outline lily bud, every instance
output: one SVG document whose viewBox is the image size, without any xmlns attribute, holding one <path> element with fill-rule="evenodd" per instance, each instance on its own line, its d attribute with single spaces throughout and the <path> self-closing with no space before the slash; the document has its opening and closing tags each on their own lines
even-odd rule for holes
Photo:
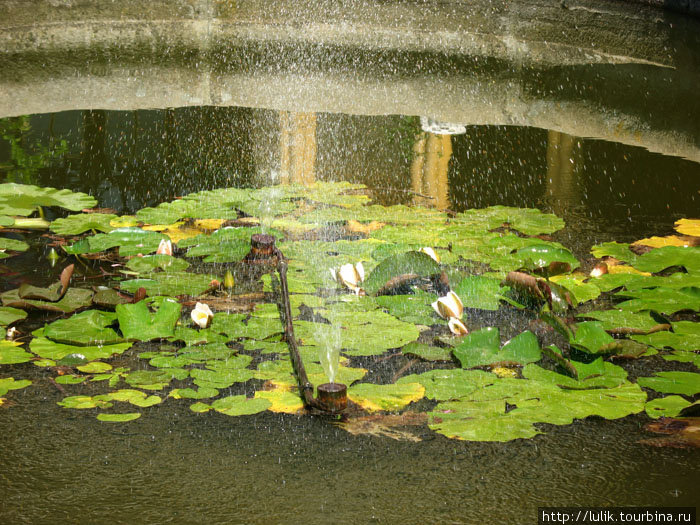
<svg viewBox="0 0 700 525">
<path fill-rule="evenodd" d="M 172 243 L 169 239 L 161 239 L 160 243 L 156 252 L 156 255 L 166 255 L 173 256 Z"/>
<path fill-rule="evenodd" d="M 330 270 L 333 277 L 338 283 L 359 294 L 361 288 L 360 285 L 364 280 L 364 269 L 362 263 L 353 264 L 349 263 L 342 266 L 337 270 L 333 269 Z"/>
<path fill-rule="evenodd" d="M 608 267 L 608 266 L 605 262 L 601 262 L 597 264 L 596 264 L 592 270 L 591 269 L 590 276 L 593 277 L 599 277 L 609 272 Z"/>
<path fill-rule="evenodd" d="M 234 288 L 235 281 L 232 272 L 228 269 L 224 277 L 224 287 L 229 290 Z"/>
<path fill-rule="evenodd" d="M 450 328 L 451 333 L 457 336 L 464 336 L 469 334 L 469 332 L 465 325 L 457 318 L 451 317 L 448 322 L 449 330 Z"/>
<path fill-rule="evenodd" d="M 419 250 L 418 251 L 427 255 L 432 258 L 435 262 L 440 263 L 440 258 L 433 248 L 429 247 L 424 247 Z"/>
<path fill-rule="evenodd" d="M 454 318 L 461 319 L 463 311 L 463 305 L 458 295 L 451 290 L 447 295 L 441 297 L 431 305 L 441 318 L 447 319 Z"/>
<path fill-rule="evenodd" d="M 212 311 L 208 305 L 204 303 L 197 302 L 195 308 L 192 310 L 191 315 L 193 322 L 201 328 L 207 328 L 211 322 L 214 315 Z"/>
</svg>

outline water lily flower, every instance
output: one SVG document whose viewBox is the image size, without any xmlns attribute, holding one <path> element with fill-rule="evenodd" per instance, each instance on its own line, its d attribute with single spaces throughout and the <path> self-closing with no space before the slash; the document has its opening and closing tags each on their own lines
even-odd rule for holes
<svg viewBox="0 0 700 525">
<path fill-rule="evenodd" d="M 208 305 L 204 303 L 197 302 L 195 308 L 192 310 L 191 315 L 193 322 L 201 328 L 207 328 L 211 322 L 214 315 L 212 311 Z"/>
<path fill-rule="evenodd" d="M 453 291 L 449 291 L 447 295 L 441 297 L 436 301 L 431 304 L 431 305 L 441 318 L 447 319 L 454 318 L 461 319 L 464 307 L 459 297 Z"/>
<path fill-rule="evenodd" d="M 364 269 L 362 263 L 358 262 L 357 264 L 353 264 L 349 263 L 341 266 L 338 270 L 334 269 L 330 270 L 333 277 L 337 282 L 358 294 L 360 293 L 361 288 L 360 284 L 364 281 Z"/>
<path fill-rule="evenodd" d="M 440 263 L 440 258 L 433 248 L 429 247 L 424 247 L 419 250 L 418 251 L 427 255 L 432 258 L 435 262 Z"/>
<path fill-rule="evenodd" d="M 465 325 L 457 318 L 451 317 L 448 322 L 449 330 L 450 328 L 451 333 L 457 336 L 464 336 L 469 334 L 469 332 Z"/>
<path fill-rule="evenodd" d="M 171 240 L 167 239 L 161 239 L 160 243 L 156 252 L 156 255 L 168 255 L 173 256 L 172 244 Z"/>
</svg>

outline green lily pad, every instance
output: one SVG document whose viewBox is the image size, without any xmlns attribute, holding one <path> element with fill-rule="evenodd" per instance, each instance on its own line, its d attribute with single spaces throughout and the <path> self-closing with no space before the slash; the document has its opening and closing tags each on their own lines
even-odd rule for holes
<svg viewBox="0 0 700 525">
<path fill-rule="evenodd" d="M 132 421 L 139 418 L 142 415 L 139 413 L 129 413 L 109 414 L 101 413 L 96 416 L 99 421 L 106 422 L 110 422 L 119 423 Z"/>
<path fill-rule="evenodd" d="M 390 280 L 398 276 L 408 274 L 414 274 L 420 276 L 429 276 L 441 273 L 440 265 L 427 255 L 421 252 L 408 252 L 398 255 L 386 258 L 377 265 L 363 284 L 363 287 L 369 295 L 373 295 L 378 291 Z"/>
<path fill-rule="evenodd" d="M 226 415 L 233 416 L 252 415 L 266 410 L 273 404 L 266 399 L 260 398 L 248 398 L 244 395 L 236 395 L 218 399 L 211 404 L 211 408 Z"/>
<path fill-rule="evenodd" d="M 591 252 L 595 257 L 600 258 L 607 256 L 612 257 L 618 260 L 629 264 L 633 264 L 637 261 L 638 257 L 635 253 L 630 250 L 630 244 L 626 243 L 607 242 L 592 247 Z"/>
<path fill-rule="evenodd" d="M 660 323 L 654 320 L 648 312 L 635 313 L 623 310 L 612 309 L 603 311 L 591 311 L 577 315 L 580 317 L 591 318 L 601 322 L 601 326 L 606 330 L 613 330 L 621 328 L 630 328 L 644 330 L 649 330 Z"/>
<path fill-rule="evenodd" d="M 478 370 L 450 369 L 437 369 L 420 374 L 407 375 L 398 380 L 397 384 L 418 382 L 425 387 L 425 398 L 441 401 L 454 400 L 463 397 L 498 380 L 497 376 L 489 372 Z"/>
<path fill-rule="evenodd" d="M 92 303 L 93 292 L 89 290 L 70 287 L 66 292 L 64 296 L 56 302 L 20 298 L 18 289 L 10 290 L 0 295 L 3 305 L 6 306 L 25 309 L 30 308 L 41 310 L 65 313 L 70 313 L 78 309 L 88 306 Z"/>
<path fill-rule="evenodd" d="M 508 288 L 501 288 L 499 280 L 487 277 L 477 276 L 470 276 L 463 279 L 453 290 L 460 298 L 465 308 L 475 308 L 485 310 L 498 310 L 500 305 L 500 300 L 501 294 L 507 292 Z"/>
<path fill-rule="evenodd" d="M 30 346 L 30 350 L 38 356 L 43 358 L 57 361 L 73 354 L 80 354 L 83 358 L 81 364 L 88 361 L 102 359 L 106 359 L 116 354 L 121 354 L 133 345 L 129 342 L 99 346 L 77 346 L 58 343 L 41 336 L 31 339 Z"/>
<path fill-rule="evenodd" d="M 255 391 L 255 398 L 261 398 L 269 401 L 272 405 L 267 409 L 272 412 L 279 413 L 297 414 L 304 409 L 304 403 L 296 392 L 277 390 L 270 391 Z"/>
<path fill-rule="evenodd" d="M 22 241 L 14 239 L 4 237 L 0 236 L 0 254 L 4 256 L 0 258 L 4 258 L 8 255 L 3 252 L 8 251 L 24 252 L 29 248 L 28 244 Z"/>
<path fill-rule="evenodd" d="M 420 291 L 413 295 L 405 295 L 381 296 L 376 298 L 376 303 L 389 311 L 390 314 L 405 322 L 423 325 L 431 325 L 436 323 L 438 319 L 430 304 L 436 299 L 435 295 Z"/>
<path fill-rule="evenodd" d="M 200 387 L 196 390 L 189 388 L 179 389 L 174 389 L 169 393 L 169 397 L 176 399 L 203 399 L 215 397 L 219 394 L 219 389 L 208 387 Z"/>
<path fill-rule="evenodd" d="M 639 377 L 636 382 L 642 386 L 662 393 L 681 394 L 691 396 L 700 393 L 700 374 L 691 372 L 673 371 L 668 371 L 664 372 L 657 372 L 655 376 L 651 377 Z"/>
<path fill-rule="evenodd" d="M 523 377 L 541 383 L 553 384 L 569 390 L 579 390 L 603 388 L 614 388 L 627 383 L 627 372 L 621 367 L 604 361 L 601 357 L 592 362 L 587 364 L 574 361 L 570 361 L 577 371 L 578 380 L 541 367 L 534 364 L 529 364 L 522 369 Z"/>
<path fill-rule="evenodd" d="M 130 303 L 131 299 L 119 294 L 116 290 L 109 288 L 103 288 L 94 293 L 92 300 L 93 304 L 97 306 L 112 308 L 116 307 L 117 304 L 123 304 Z"/>
<path fill-rule="evenodd" d="M 9 326 L 16 322 L 24 319 L 27 317 L 27 313 L 24 311 L 16 308 L 8 307 L 2 306 L 4 307 L 0 307 L 0 326 L 5 327 Z"/>
<path fill-rule="evenodd" d="M 32 381 L 28 380 L 16 380 L 10 376 L 6 378 L 0 378 L 0 396 L 4 396 L 6 394 L 11 390 L 16 390 L 24 388 L 32 384 Z"/>
<path fill-rule="evenodd" d="M 606 332 L 601 322 L 593 321 L 587 321 L 576 324 L 574 335 L 570 342 L 571 345 L 582 351 L 595 354 L 599 352 L 602 347 L 615 341 L 612 336 Z"/>
<path fill-rule="evenodd" d="M 168 273 L 177 272 L 181 272 L 188 268 L 189 264 L 186 260 L 167 255 L 148 255 L 141 257 L 133 257 L 126 265 L 128 269 L 138 273 L 149 273 L 158 270 Z"/>
<path fill-rule="evenodd" d="M 570 291 L 576 301 L 575 306 L 595 299 L 601 294 L 601 290 L 595 283 L 595 281 L 587 282 L 583 282 L 584 276 L 564 275 L 560 275 L 552 277 L 551 281 L 564 288 Z"/>
<path fill-rule="evenodd" d="M 673 266 L 681 266 L 691 273 L 696 273 L 700 272 L 700 248 L 696 247 L 689 247 L 668 246 L 654 249 L 640 256 L 634 263 L 634 267 L 640 271 L 656 273 Z"/>
<path fill-rule="evenodd" d="M 17 364 L 26 362 L 32 359 L 33 355 L 27 352 L 19 346 L 23 343 L 4 340 L 0 340 L 0 365 Z"/>
<path fill-rule="evenodd" d="M 526 331 L 508 341 L 501 349 L 500 344 L 499 332 L 497 328 L 485 328 L 467 335 L 453 350 L 454 355 L 460 361 L 462 368 L 470 368 L 504 362 L 504 363 L 525 364 L 537 361 L 541 358 L 541 351 L 537 338 L 532 332 Z"/>
<path fill-rule="evenodd" d="M 105 251 L 115 247 L 119 247 L 119 255 L 124 256 L 131 256 L 141 254 L 145 255 L 155 252 L 163 239 L 168 240 L 167 236 L 153 231 L 149 231 L 134 227 L 126 227 L 124 228 L 118 228 L 108 233 L 100 234 L 85 238 L 70 246 L 64 248 L 67 253 L 74 254 L 95 253 Z"/>
<path fill-rule="evenodd" d="M 576 258 L 565 248 L 554 247 L 546 244 L 537 244 L 522 248 L 516 251 L 514 256 L 520 263 L 521 267 L 530 270 L 534 270 L 547 267 L 553 263 L 565 263 L 572 269 L 577 268 L 580 264 Z"/>
<path fill-rule="evenodd" d="M 651 289 L 642 289 L 631 291 L 619 291 L 616 296 L 626 297 L 631 299 L 618 304 L 617 307 L 621 309 L 633 312 L 638 312 L 644 310 L 652 310 L 670 315 L 685 310 L 700 311 L 700 288 L 692 287 L 682 289 L 657 288 Z"/>
<path fill-rule="evenodd" d="M 480 227 L 488 230 L 498 228 L 506 224 L 510 229 L 517 230 L 527 235 L 550 234 L 564 227 L 564 221 L 555 215 L 544 213 L 536 209 L 520 208 L 501 206 L 494 206 L 484 209 L 471 209 L 457 215 L 454 220 L 457 224 L 463 224 L 472 227 Z"/>
<path fill-rule="evenodd" d="M 145 300 L 134 304 L 125 304 L 117 305 L 116 312 L 120 328 L 126 339 L 131 340 L 149 341 L 153 339 L 166 338 L 174 335 L 174 327 L 180 316 L 181 306 L 177 301 L 166 297 L 157 308 L 156 313 L 151 313 Z"/>
<path fill-rule="evenodd" d="M 419 383 L 405 383 L 395 384 L 380 385 L 365 383 L 354 385 L 349 388 L 347 394 L 349 399 L 369 412 L 380 411 L 400 411 L 412 402 L 417 401 L 423 398 L 425 393 L 425 387 Z"/>
<path fill-rule="evenodd" d="M 131 389 L 122 389 L 117 391 L 109 393 L 108 395 L 112 400 L 120 402 L 128 402 L 133 405 L 143 408 L 153 406 L 162 402 L 162 399 L 156 395 L 149 395 L 142 391 Z"/>
<path fill-rule="evenodd" d="M 189 370 L 177 369 L 161 369 L 159 370 L 138 370 L 131 372 L 124 377 L 124 381 L 133 387 L 148 390 L 161 390 L 166 386 L 174 379 L 181 380 L 187 378 L 189 374 Z"/>
<path fill-rule="evenodd" d="M 156 296 L 160 295 L 171 296 L 180 296 L 185 295 L 195 297 L 200 295 L 212 288 L 212 281 L 216 276 L 204 274 L 199 274 L 187 272 L 159 272 L 144 274 L 141 278 L 120 282 L 120 289 L 130 293 L 134 293 L 140 288 L 144 288 L 148 296 Z"/>
<path fill-rule="evenodd" d="M 209 235 L 202 234 L 190 239 L 183 240 L 177 245 L 182 248 L 189 247 L 186 257 L 195 257 L 204 256 L 204 262 L 237 262 L 241 260 L 249 253 L 251 248 L 250 242 L 252 234 L 266 233 L 281 239 L 281 232 L 268 230 L 264 231 L 260 228 L 236 227 L 224 227 Z"/>
<path fill-rule="evenodd" d="M 86 376 L 77 376 L 68 374 L 70 375 L 65 375 L 59 376 L 55 378 L 55 382 L 58 384 L 70 385 L 83 383 L 87 378 Z"/>
<path fill-rule="evenodd" d="M 69 318 L 55 321 L 44 328 L 42 335 L 56 342 L 78 346 L 89 346 L 108 345 L 123 342 L 123 338 L 119 335 L 109 326 L 115 323 L 117 317 L 114 313 L 95 310 L 89 310 L 74 315 Z"/>
<path fill-rule="evenodd" d="M 57 404 L 65 408 L 79 409 L 108 408 L 114 405 L 110 401 L 109 395 L 98 395 L 94 396 L 79 395 L 75 396 L 69 396 L 65 398 Z"/>
<path fill-rule="evenodd" d="M 53 221 L 50 226 L 50 230 L 59 235 L 78 235 L 88 231 L 94 230 L 104 232 L 109 232 L 116 228 L 110 226 L 110 221 L 118 217 L 114 214 L 92 213 L 73 214 L 65 218 L 60 218 Z"/>
<path fill-rule="evenodd" d="M 632 339 L 639 342 L 653 346 L 658 349 L 671 348 L 678 350 L 691 351 L 700 351 L 700 323 L 696 323 L 691 321 L 681 321 L 672 323 L 674 332 L 664 331 L 646 335 L 633 336 Z"/>
<path fill-rule="evenodd" d="M 27 216 L 33 213 L 41 206 L 54 206 L 63 208 L 73 211 L 79 211 L 85 208 L 90 208 L 96 205 L 97 201 L 92 197 L 83 193 L 73 192 L 67 189 L 43 188 L 35 186 L 12 183 L 0 184 L 0 213 L 7 215 L 16 215 Z"/>
<path fill-rule="evenodd" d="M 682 410 L 694 404 L 677 395 L 671 395 L 661 398 L 655 399 L 646 403 L 645 408 L 646 414 L 653 418 L 666 417 L 675 417 L 679 415 Z"/>
<path fill-rule="evenodd" d="M 113 368 L 110 364 L 99 361 L 93 361 L 83 365 L 76 367 L 79 371 L 88 374 L 99 374 L 104 373 L 109 371 Z"/>
<path fill-rule="evenodd" d="M 700 353 L 680 350 L 675 350 L 672 354 L 662 356 L 665 360 L 682 362 L 691 363 L 700 369 Z"/>
<path fill-rule="evenodd" d="M 409 356 L 414 356 L 426 361 L 452 361 L 452 349 L 437 347 L 422 343 L 412 342 L 402 348 L 402 353 Z"/>
</svg>

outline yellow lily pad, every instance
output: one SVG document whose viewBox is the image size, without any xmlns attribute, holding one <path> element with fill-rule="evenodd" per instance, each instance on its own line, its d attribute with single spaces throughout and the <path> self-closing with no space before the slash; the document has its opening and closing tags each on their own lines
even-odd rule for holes
<svg viewBox="0 0 700 525">
<path fill-rule="evenodd" d="M 649 276 L 652 274 L 648 272 L 643 272 L 638 270 L 631 266 L 627 265 L 608 265 L 608 274 L 632 274 Z"/>
<path fill-rule="evenodd" d="M 700 219 L 681 219 L 675 222 L 675 230 L 684 235 L 688 235 L 693 236 L 700 237 Z"/>
<path fill-rule="evenodd" d="M 151 231 L 156 231 L 168 235 L 171 241 L 176 244 L 182 240 L 192 238 L 203 233 L 211 232 L 221 227 L 224 221 L 221 219 L 201 219 L 193 221 L 180 221 L 167 225 L 156 224 L 144 226 L 143 229 Z"/>
<path fill-rule="evenodd" d="M 407 383 L 380 385 L 365 383 L 352 386 L 348 390 L 348 398 L 355 403 L 370 412 L 381 411 L 399 411 L 412 402 L 417 401 L 423 398 L 425 394 L 425 387 L 421 384 L 416 382 L 414 383 Z"/>
<path fill-rule="evenodd" d="M 668 246 L 677 246 L 684 247 L 688 245 L 688 242 L 680 237 L 673 235 L 664 237 L 654 236 L 649 238 L 641 239 L 631 244 L 634 246 L 646 246 L 654 248 L 658 248 Z"/>
<path fill-rule="evenodd" d="M 302 400 L 296 393 L 279 389 L 281 390 L 259 391 L 255 391 L 255 399 L 267 399 L 272 404 L 268 409 L 269 411 L 279 413 L 296 414 L 302 411 L 304 407 Z"/>
<path fill-rule="evenodd" d="M 110 222 L 110 226 L 116 228 L 129 227 L 133 227 L 138 226 L 139 222 L 135 216 L 128 215 L 126 216 L 122 216 L 114 218 Z"/>
</svg>

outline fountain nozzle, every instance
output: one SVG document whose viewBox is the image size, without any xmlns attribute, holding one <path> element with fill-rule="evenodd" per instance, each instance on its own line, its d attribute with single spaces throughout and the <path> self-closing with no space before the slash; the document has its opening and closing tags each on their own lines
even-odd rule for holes
<svg viewBox="0 0 700 525">
<path fill-rule="evenodd" d="M 317 387 L 318 396 L 316 400 L 319 408 L 330 413 L 337 413 L 341 412 L 347 408 L 347 386 L 339 383 L 325 383 Z"/>
<path fill-rule="evenodd" d="M 251 249 L 244 259 L 244 262 L 256 264 L 276 264 L 278 255 L 275 243 L 275 237 L 267 234 L 253 234 L 251 237 Z"/>
</svg>

